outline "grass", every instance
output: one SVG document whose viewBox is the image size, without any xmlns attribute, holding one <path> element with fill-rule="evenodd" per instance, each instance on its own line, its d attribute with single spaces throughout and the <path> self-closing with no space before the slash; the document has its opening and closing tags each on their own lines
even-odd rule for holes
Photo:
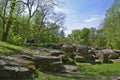
<svg viewBox="0 0 120 80">
<path fill-rule="evenodd" d="M 21 51 L 22 51 L 22 47 L 18 46 L 17 46 L 3 42 L 0 41 L 0 56 L 3 55 L 7 55 L 5 56 L 17 53 Z"/>
<path fill-rule="evenodd" d="M 74 74 L 61 73 L 49 72 L 45 72 L 47 71 L 42 72 L 38 70 L 37 70 L 33 76 L 35 77 L 31 80 L 112 80 L 112 79 L 120 76 L 120 63 L 112 63 L 110 64 L 102 64 L 90 65 L 86 65 L 82 64 L 84 65 L 79 65 L 78 68 L 79 72 Z"/>
</svg>

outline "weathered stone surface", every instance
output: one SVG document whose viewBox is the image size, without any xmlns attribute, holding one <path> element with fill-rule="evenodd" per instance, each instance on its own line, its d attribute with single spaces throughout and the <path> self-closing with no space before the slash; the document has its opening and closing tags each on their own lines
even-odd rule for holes
<svg viewBox="0 0 120 80">
<path fill-rule="evenodd" d="M 108 62 L 109 60 L 108 56 L 110 55 L 105 52 L 107 51 L 100 50 L 98 52 L 97 50 L 96 56 L 101 63 Z"/>
<path fill-rule="evenodd" d="M 66 73 L 77 73 L 78 71 L 76 66 L 68 65 L 64 65 L 65 69 L 66 70 L 62 70 L 61 72 Z"/>
<path fill-rule="evenodd" d="M 76 52 L 78 53 L 82 53 L 84 55 L 88 54 L 88 50 L 90 49 L 85 46 L 77 45 L 76 48 Z"/>
<path fill-rule="evenodd" d="M 55 71 L 60 72 L 62 72 L 60 71 L 65 70 L 65 68 L 61 62 L 54 62 L 50 64 L 47 66 L 43 68 L 46 70 L 53 71 L 57 72 Z"/>
<path fill-rule="evenodd" d="M 118 54 L 114 52 L 115 53 L 111 53 L 108 57 L 110 59 L 119 59 L 119 55 Z"/>
<path fill-rule="evenodd" d="M 74 58 L 75 62 L 85 62 L 85 58 L 82 56 L 75 56 Z"/>
<path fill-rule="evenodd" d="M 39 64 L 45 63 L 58 62 L 59 60 L 59 58 L 54 56 L 43 56 L 35 55 L 33 58 L 34 61 Z"/>
<path fill-rule="evenodd" d="M 120 77 L 116 78 L 112 80 L 120 80 Z"/>
<path fill-rule="evenodd" d="M 120 58 L 120 50 L 112 50 L 115 52 L 119 55 Z"/>
<path fill-rule="evenodd" d="M 73 52 L 74 50 L 74 46 L 71 44 L 64 44 L 61 49 L 62 51 L 67 52 Z"/>
<path fill-rule="evenodd" d="M 34 70 L 35 68 L 34 64 L 30 61 L 29 63 L 29 61 L 25 61 L 21 59 L 19 59 L 16 57 L 12 57 L 8 56 L 10 57 L 1 56 L 0 59 L 0 74 L 3 74 L 1 75 L 0 75 L 0 79 L 5 80 L 24 80 L 24 79 L 28 77 L 26 76 L 30 76 Z"/>
<path fill-rule="evenodd" d="M 57 56 L 57 57 L 62 54 L 63 54 L 63 52 L 59 50 L 53 50 L 49 51 L 50 55 L 53 56 Z"/>
<path fill-rule="evenodd" d="M 61 62 L 65 62 L 68 61 L 68 57 L 69 58 L 67 54 L 61 54 L 63 55 L 59 55 L 58 58 L 59 58 Z"/>
<path fill-rule="evenodd" d="M 55 49 L 59 49 L 60 50 L 61 49 L 63 44 L 52 44 L 51 48 Z"/>
<path fill-rule="evenodd" d="M 33 60 L 36 64 L 36 68 L 37 67 L 41 66 L 43 69 L 53 71 L 59 71 L 64 69 L 64 68 L 60 62 L 60 59 L 58 57 L 52 56 L 35 56 L 34 55 Z"/>
</svg>

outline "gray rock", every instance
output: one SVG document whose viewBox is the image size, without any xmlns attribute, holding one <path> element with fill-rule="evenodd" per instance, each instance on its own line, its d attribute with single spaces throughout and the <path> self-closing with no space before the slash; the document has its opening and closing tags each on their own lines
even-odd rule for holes
<svg viewBox="0 0 120 80">
<path fill-rule="evenodd" d="M 60 62 L 60 59 L 58 57 L 52 56 L 35 56 L 34 55 L 33 60 L 36 64 L 36 67 L 40 67 L 39 66 L 43 68 L 41 69 L 52 71 L 60 71 L 64 69 L 64 68 Z"/>
<path fill-rule="evenodd" d="M 88 50 L 90 49 L 85 46 L 77 45 L 76 48 L 76 52 L 78 53 L 82 53 L 84 55 L 88 54 Z"/>
<path fill-rule="evenodd" d="M 85 62 L 85 58 L 83 56 L 79 56 L 77 54 L 74 58 L 75 62 Z"/>
<path fill-rule="evenodd" d="M 3 74 L 1 75 L 0 75 L 0 79 L 5 80 L 22 80 L 26 78 L 28 77 L 26 76 L 30 76 L 34 70 L 33 71 L 34 64 L 32 64 L 31 60 L 30 62 L 28 61 L 23 61 L 23 60 L 16 57 L 12 57 L 8 56 L 9 57 L 1 56 L 0 59 L 0 74 Z"/>
<path fill-rule="evenodd" d="M 74 46 L 71 44 L 64 44 L 61 49 L 62 51 L 67 52 L 71 52 L 71 54 L 74 50 Z"/>
<path fill-rule="evenodd" d="M 98 58 L 99 62 L 104 63 L 109 61 L 109 57 L 108 59 L 109 54 L 107 53 L 105 53 L 107 52 L 103 50 L 99 50 L 98 52 L 97 50 L 96 57 Z"/>
<path fill-rule="evenodd" d="M 49 51 L 50 55 L 53 56 L 57 56 L 57 57 L 62 54 L 63 54 L 63 52 L 59 50 L 53 50 Z"/>
<path fill-rule="evenodd" d="M 108 57 L 110 59 L 119 59 L 119 55 L 118 54 L 114 52 L 115 53 L 111 53 Z"/>
<path fill-rule="evenodd" d="M 112 80 L 120 80 L 120 77 L 119 77 L 115 79 Z"/>
<path fill-rule="evenodd" d="M 115 52 L 119 55 L 120 58 L 120 50 L 112 50 Z"/>
</svg>

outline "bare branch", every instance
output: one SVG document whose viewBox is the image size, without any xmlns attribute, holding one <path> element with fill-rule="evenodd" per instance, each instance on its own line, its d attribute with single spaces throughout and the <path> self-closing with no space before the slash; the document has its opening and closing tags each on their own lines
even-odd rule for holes
<svg viewBox="0 0 120 80">
<path fill-rule="evenodd" d="M 26 2 L 22 1 L 17 1 L 17 3 L 22 3 L 26 5 L 27 7 L 28 4 Z"/>
<path fill-rule="evenodd" d="M 39 7 L 38 5 L 35 10 L 32 14 L 31 16 L 32 18 L 37 11 Z"/>
</svg>

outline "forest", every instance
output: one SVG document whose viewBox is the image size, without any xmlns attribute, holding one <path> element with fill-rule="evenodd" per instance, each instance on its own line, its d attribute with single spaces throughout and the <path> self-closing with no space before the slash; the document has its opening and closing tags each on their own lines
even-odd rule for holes
<svg viewBox="0 0 120 80">
<path fill-rule="evenodd" d="M 86 28 L 74 30 L 70 34 L 66 35 L 65 34 L 64 30 L 65 28 L 64 24 L 65 19 L 65 15 L 64 13 L 55 11 L 55 7 L 60 6 L 58 5 L 63 4 L 60 1 L 56 0 L 0 0 L 0 40 L 3 41 L 14 44 L 18 45 L 22 45 L 26 43 L 27 41 L 34 40 L 34 42 L 38 44 L 43 43 L 57 43 L 68 42 L 72 43 L 85 45 L 90 46 L 97 46 L 110 48 L 115 49 L 120 49 L 120 39 L 119 41 L 120 35 L 120 31 L 119 33 L 120 27 L 119 20 L 120 14 L 119 16 L 120 10 L 120 4 L 118 0 L 115 0 L 111 7 L 107 10 L 105 16 L 104 21 L 101 22 L 101 24 L 99 24 L 99 28 L 91 27 L 93 28 Z"/>
</svg>

